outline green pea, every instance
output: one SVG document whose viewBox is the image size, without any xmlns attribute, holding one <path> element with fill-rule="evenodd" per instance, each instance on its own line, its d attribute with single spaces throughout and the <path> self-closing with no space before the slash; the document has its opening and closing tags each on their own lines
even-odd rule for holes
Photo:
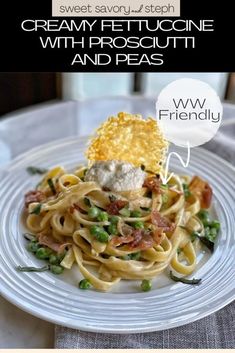
<svg viewBox="0 0 235 353">
<path fill-rule="evenodd" d="M 108 220 L 108 213 L 104 211 L 100 211 L 97 217 L 97 220 L 101 222 L 109 221 Z"/>
<path fill-rule="evenodd" d="M 123 207 L 120 211 L 119 209 L 119 214 L 120 214 L 124 217 L 130 217 L 131 212 L 130 211 L 130 210 L 124 207 L 124 209 Z"/>
<path fill-rule="evenodd" d="M 209 212 L 207 210 L 203 209 L 201 210 L 200 210 L 198 214 L 197 214 L 201 221 L 206 224 L 206 223 L 210 222 L 209 216 Z"/>
<path fill-rule="evenodd" d="M 220 228 L 220 222 L 217 220 L 213 220 L 211 223 L 211 227 L 216 229 L 217 230 L 221 229 Z"/>
<path fill-rule="evenodd" d="M 54 274 L 58 275 L 63 273 L 64 269 L 62 266 L 56 265 L 51 265 L 50 267 L 50 271 Z"/>
<path fill-rule="evenodd" d="M 48 259 L 51 254 L 52 251 L 50 249 L 42 247 L 40 247 L 36 252 L 36 257 L 39 259 Z"/>
<path fill-rule="evenodd" d="M 109 238 L 109 234 L 105 231 L 103 231 L 101 232 L 96 235 L 96 239 L 100 242 L 104 243 L 108 242 Z"/>
<path fill-rule="evenodd" d="M 134 228 L 137 229 L 143 229 L 144 227 L 144 223 L 141 221 L 137 221 L 133 223 Z"/>
<path fill-rule="evenodd" d="M 152 286 L 152 284 L 150 280 L 146 280 L 146 279 L 142 281 L 141 286 L 142 291 L 146 292 L 151 290 Z"/>
<path fill-rule="evenodd" d="M 104 230 L 104 228 L 100 226 L 94 225 L 92 227 L 91 225 L 90 231 L 93 236 L 95 236 L 101 232 L 105 231 Z"/>
<path fill-rule="evenodd" d="M 115 224 L 110 224 L 108 227 L 108 233 L 112 235 L 117 235 L 118 233 L 118 232 L 117 228 Z"/>
<path fill-rule="evenodd" d="M 91 287 L 91 283 L 86 279 L 82 279 L 79 283 L 79 288 L 82 289 L 90 289 Z"/>
<path fill-rule="evenodd" d="M 119 220 L 119 217 L 117 216 L 111 216 L 110 215 L 109 220 L 112 224 L 117 224 Z"/>
<path fill-rule="evenodd" d="M 105 231 L 103 227 L 97 226 L 95 225 L 90 228 L 90 230 L 91 234 L 96 237 L 97 240 L 101 242 L 108 242 L 109 238 L 109 234 Z"/>
<path fill-rule="evenodd" d="M 142 215 L 141 211 L 137 210 L 135 210 L 131 212 L 131 217 L 136 218 L 140 218 Z"/>
<path fill-rule="evenodd" d="M 36 252 L 40 246 L 38 242 L 32 241 L 27 245 L 27 249 L 29 252 L 36 253 Z"/>
<path fill-rule="evenodd" d="M 61 258 L 59 258 L 55 255 L 51 254 L 53 255 L 50 255 L 49 259 L 49 263 L 53 265 L 57 265 L 61 262 L 60 259 Z"/>
<path fill-rule="evenodd" d="M 91 218 L 97 218 L 100 212 L 100 210 L 96 207 L 91 207 L 88 211 L 88 216 Z"/>
</svg>

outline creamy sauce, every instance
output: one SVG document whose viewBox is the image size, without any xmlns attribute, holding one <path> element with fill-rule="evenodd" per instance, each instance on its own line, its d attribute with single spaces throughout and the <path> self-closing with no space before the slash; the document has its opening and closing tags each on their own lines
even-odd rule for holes
<svg viewBox="0 0 235 353">
<path fill-rule="evenodd" d="M 87 172 L 85 177 L 85 181 L 93 181 L 98 183 L 101 187 L 105 187 L 113 191 L 122 191 L 133 190 L 141 188 L 145 180 L 146 174 L 140 167 L 135 167 L 130 163 L 119 161 L 113 160 L 111 161 L 101 161 L 95 162 L 92 166 Z"/>
</svg>

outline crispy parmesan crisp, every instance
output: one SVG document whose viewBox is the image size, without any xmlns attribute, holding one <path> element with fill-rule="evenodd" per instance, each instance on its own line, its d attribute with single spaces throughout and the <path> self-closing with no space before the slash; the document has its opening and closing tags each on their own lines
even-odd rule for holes
<svg viewBox="0 0 235 353">
<path fill-rule="evenodd" d="M 98 128 L 96 136 L 92 139 L 89 147 L 86 153 L 87 158 L 91 164 L 95 161 L 108 160 L 119 160 L 129 162 L 136 166 L 144 165 L 146 170 L 158 173 L 162 170 L 162 165 L 164 161 L 168 145 L 157 123 L 157 121 L 151 118 L 143 119 L 141 115 L 136 115 L 120 112 L 117 117 L 112 116 Z"/>
</svg>

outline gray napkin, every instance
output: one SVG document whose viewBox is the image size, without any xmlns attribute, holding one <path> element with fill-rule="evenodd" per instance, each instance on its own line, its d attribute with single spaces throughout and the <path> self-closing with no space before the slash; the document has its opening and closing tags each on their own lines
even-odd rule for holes
<svg viewBox="0 0 235 353">
<path fill-rule="evenodd" d="M 181 349 L 186 348 L 213 348 L 217 349 L 222 348 L 235 348 L 235 301 L 221 310 L 205 318 L 190 324 L 182 326 L 177 328 L 149 333 L 137 334 L 110 334 L 92 333 L 56 326 L 55 333 L 55 348 L 71 348 L 75 349 L 84 348 L 90 349 L 127 348 L 161 348 L 170 349 L 177 348 Z M 235 119 L 225 120 L 223 125 L 220 129 L 215 138 L 205 145 L 203 147 L 208 149 L 235 165 Z"/>
</svg>

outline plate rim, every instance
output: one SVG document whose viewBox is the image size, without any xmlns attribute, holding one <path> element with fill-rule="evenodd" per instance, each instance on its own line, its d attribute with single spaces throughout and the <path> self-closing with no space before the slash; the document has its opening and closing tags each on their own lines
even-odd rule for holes
<svg viewBox="0 0 235 353">
<path fill-rule="evenodd" d="M 83 320 L 81 325 L 79 325 L 79 315 L 77 320 L 72 322 L 66 320 L 63 316 L 59 318 L 58 314 L 49 314 L 54 317 L 48 317 L 46 312 L 42 313 L 38 312 L 36 308 L 29 308 L 26 302 L 21 299 L 15 299 L 16 295 L 8 290 L 4 290 L 4 286 L 0 283 L 0 295 L 8 301 L 22 310 L 34 316 L 52 323 L 68 327 L 85 331 L 101 333 L 115 333 L 119 334 L 132 333 L 139 333 L 159 331 L 176 327 L 179 327 L 194 322 L 203 318 L 216 312 L 235 300 L 235 292 L 231 290 L 226 294 L 230 296 L 227 299 L 200 313 L 195 317 L 190 318 L 190 322 L 188 322 L 188 318 L 183 318 L 180 322 L 174 321 L 176 322 L 165 323 L 164 328 L 155 326 L 153 328 L 149 325 L 145 328 L 134 328 L 124 327 L 121 329 L 116 329 L 113 327 L 109 330 L 106 326 L 103 330 L 101 327 L 96 328 L 95 323 L 92 325 L 87 325 Z M 57 146 L 62 144 L 78 142 L 78 140 L 82 140 L 86 141 L 91 137 L 86 135 L 81 136 L 76 135 L 66 138 L 54 140 L 54 141 L 37 146 L 21 154 L 12 160 L 0 170 L 1 174 L 3 171 L 3 182 L 11 168 L 32 154 L 39 152 L 43 149 Z M 230 163 L 212 152 L 200 147 L 195 148 L 210 156 L 215 160 L 227 166 L 228 170 L 235 172 L 235 167 Z M 152 325 L 156 325 L 153 322 Z"/>
</svg>

